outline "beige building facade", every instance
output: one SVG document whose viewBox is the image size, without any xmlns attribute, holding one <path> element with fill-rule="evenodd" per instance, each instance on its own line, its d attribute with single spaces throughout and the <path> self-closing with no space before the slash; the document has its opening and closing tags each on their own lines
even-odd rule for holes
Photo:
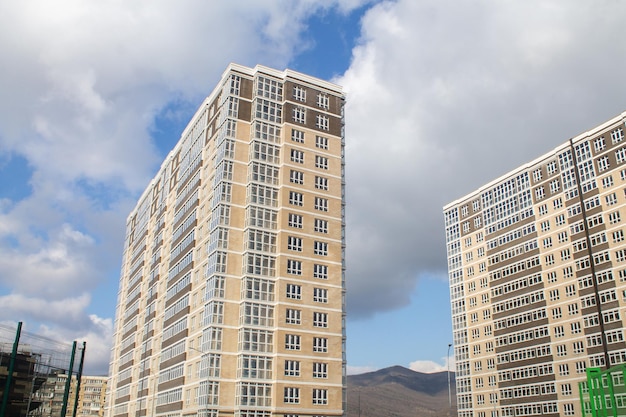
<svg viewBox="0 0 626 417">
<path fill-rule="evenodd" d="M 33 400 L 41 404 L 27 415 L 31 417 L 55 417 L 60 415 L 63 408 L 66 387 L 68 378 L 67 374 L 59 374 L 50 376 L 43 381 L 37 392 L 33 394 Z M 104 417 L 108 376 L 88 376 L 82 375 L 78 399 L 78 403 L 76 406 L 76 415 L 80 417 Z M 77 379 L 75 375 L 72 375 L 68 395 L 67 393 L 66 415 L 71 416 L 74 410 L 76 397 Z"/>
<path fill-rule="evenodd" d="M 202 104 L 128 218 L 115 326 L 107 415 L 112 417 L 149 416 L 323 417 L 344 415 L 345 401 L 344 156 L 344 92 L 337 85 L 289 70 L 279 71 L 260 66 L 253 68 L 230 64 L 219 83 Z"/>
<path fill-rule="evenodd" d="M 557 148 L 444 207 L 457 385 L 458 416 L 465 417 L 524 416 L 581 416 L 577 382 L 584 381 L 586 367 L 605 367 L 626 362 L 624 327 L 626 311 L 626 143 L 624 139 L 626 112 L 566 142 Z"/>
</svg>

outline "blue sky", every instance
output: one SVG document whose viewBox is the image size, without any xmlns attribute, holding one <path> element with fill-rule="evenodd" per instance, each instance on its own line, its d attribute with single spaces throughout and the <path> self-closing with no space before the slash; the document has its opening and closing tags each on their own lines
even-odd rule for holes
<svg viewBox="0 0 626 417">
<path fill-rule="evenodd" d="M 451 331 L 442 214 L 442 206 L 626 109 L 624 18 L 626 3 L 535 0 L 525 2 L 428 0 L 367 1 L 363 0 L 272 0 L 217 2 L 156 0 L 148 3 L 104 1 L 99 2 L 27 0 L 0 4 L 0 157 L 0 323 L 25 322 L 25 330 L 64 340 L 87 340 L 87 372 L 102 373 L 107 371 L 126 216 L 195 111 L 230 62 L 293 69 L 344 85 L 347 95 L 346 118 L 348 361 L 352 373 L 399 365 L 422 371 L 445 370 Z"/>
</svg>

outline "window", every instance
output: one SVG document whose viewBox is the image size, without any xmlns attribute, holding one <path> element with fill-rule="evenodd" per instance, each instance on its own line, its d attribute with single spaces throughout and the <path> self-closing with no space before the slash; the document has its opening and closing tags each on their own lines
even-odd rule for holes
<svg viewBox="0 0 626 417">
<path fill-rule="evenodd" d="M 546 220 L 541 223 L 541 230 L 542 232 L 549 231 L 550 229 L 550 224 L 549 220 Z"/>
<path fill-rule="evenodd" d="M 328 109 L 329 107 L 329 99 L 328 95 L 320 93 L 318 93 L 317 98 L 317 106 L 323 109 Z"/>
<path fill-rule="evenodd" d="M 302 263 L 303 262 L 290 259 L 288 259 L 287 262 L 287 272 L 288 274 L 297 275 L 301 275 L 302 273 Z"/>
<path fill-rule="evenodd" d="M 301 310 L 293 309 L 287 309 L 286 312 L 286 323 L 289 324 L 293 324 L 300 325 L 301 323 Z"/>
<path fill-rule="evenodd" d="M 327 378 L 328 376 L 328 365 L 329 364 L 325 363 L 314 362 L 313 365 L 313 378 Z"/>
<path fill-rule="evenodd" d="M 302 251 L 303 243 L 303 242 L 302 238 L 292 236 L 288 236 L 288 250 L 297 251 Z"/>
<path fill-rule="evenodd" d="M 571 416 L 575 415 L 574 404 L 572 403 L 564 403 L 563 406 L 564 415 L 567 416 Z"/>
<path fill-rule="evenodd" d="M 581 327 L 580 322 L 574 322 L 570 324 L 572 334 L 579 334 L 581 331 Z"/>
<path fill-rule="evenodd" d="M 315 164 L 316 168 L 326 169 L 327 171 L 328 167 L 328 158 L 317 155 L 316 154 Z"/>
<path fill-rule="evenodd" d="M 291 284 L 287 284 L 286 287 L 286 297 L 290 299 L 295 299 L 300 300 L 301 298 L 301 286 L 299 285 Z"/>
<path fill-rule="evenodd" d="M 557 275 L 555 271 L 552 271 L 547 273 L 547 278 L 549 283 L 553 283 L 557 281 Z"/>
<path fill-rule="evenodd" d="M 264 77 L 258 77 L 257 82 L 257 95 L 279 101 L 282 100 L 282 83 L 272 79 Z"/>
<path fill-rule="evenodd" d="M 565 249 L 561 251 L 561 259 L 562 261 L 569 260 L 571 257 L 570 251 L 569 249 Z"/>
<path fill-rule="evenodd" d="M 314 264 L 313 273 L 313 277 L 315 278 L 324 279 L 328 279 L 328 265 Z"/>
<path fill-rule="evenodd" d="M 604 188 L 608 188 L 612 186 L 614 182 L 612 176 L 610 175 L 608 176 L 603 178 L 602 180 L 602 184 Z"/>
<path fill-rule="evenodd" d="M 612 193 L 605 196 L 605 200 L 608 207 L 617 203 L 617 198 L 616 193 Z"/>
<path fill-rule="evenodd" d="M 612 237 L 614 242 L 620 242 L 624 240 L 624 234 L 623 230 L 620 229 L 612 233 Z"/>
<path fill-rule="evenodd" d="M 299 361 L 289 360 L 285 360 L 284 373 L 285 376 L 294 376 L 299 377 L 300 375 L 300 363 Z"/>
<path fill-rule="evenodd" d="M 557 356 L 561 357 L 567 355 L 567 350 L 566 345 L 558 345 L 556 346 L 557 350 Z"/>
<path fill-rule="evenodd" d="M 561 215 L 556 216 L 555 221 L 556 225 L 559 226 L 564 225 L 565 223 L 565 215 L 563 214 L 559 214 Z"/>
<path fill-rule="evenodd" d="M 316 118 L 316 127 L 322 130 L 324 130 L 328 131 L 329 129 L 329 117 L 325 115 L 317 115 Z"/>
<path fill-rule="evenodd" d="M 315 204 L 314 208 L 317 210 L 327 212 L 328 210 L 328 199 L 323 198 L 319 197 L 315 197 Z"/>
<path fill-rule="evenodd" d="M 291 154 L 290 152 L 292 162 L 300 163 L 304 163 L 304 152 L 296 149 L 291 149 Z"/>
<path fill-rule="evenodd" d="M 256 118 L 266 120 L 270 122 L 278 123 L 282 123 L 282 105 L 271 101 L 262 99 L 257 99 L 256 112 L 255 114 Z"/>
<path fill-rule="evenodd" d="M 550 265 L 554 264 L 554 255 L 552 254 L 545 256 L 545 263 L 546 265 Z"/>
<path fill-rule="evenodd" d="M 327 303 L 328 301 L 328 290 L 323 288 L 314 288 L 313 295 L 313 300 L 314 302 Z"/>
<path fill-rule="evenodd" d="M 613 145 L 622 141 L 624 137 L 623 130 L 622 128 L 617 128 L 611 132 L 611 137 Z"/>
<path fill-rule="evenodd" d="M 290 182 L 292 183 L 299 184 L 303 184 L 304 182 L 304 173 L 299 171 L 294 170 L 290 170 Z"/>
<path fill-rule="evenodd" d="M 542 216 L 547 214 L 548 212 L 547 205 L 545 204 L 543 204 L 538 207 L 539 215 L 541 215 Z"/>
<path fill-rule="evenodd" d="M 292 113 L 292 117 L 294 122 L 301 123 L 303 124 L 306 123 L 306 109 L 302 107 L 294 107 Z"/>
<path fill-rule="evenodd" d="M 552 238 L 550 237 L 548 237 L 543 239 L 543 248 L 550 248 L 552 245 Z"/>
<path fill-rule="evenodd" d="M 321 327 L 325 328 L 328 327 L 328 313 L 314 312 L 313 315 L 313 326 L 316 327 Z"/>
<path fill-rule="evenodd" d="M 328 352 L 328 338 L 314 337 L 313 342 L 313 352 L 321 353 L 325 353 Z"/>
<path fill-rule="evenodd" d="M 286 334 L 285 337 L 285 349 L 290 350 L 300 350 L 301 346 L 300 341 L 300 336 L 298 335 L 290 334 Z"/>
<path fill-rule="evenodd" d="M 597 163 L 599 172 L 601 172 L 607 170 L 610 166 L 609 160 L 608 156 L 603 156 L 605 157 L 598 158 Z"/>
<path fill-rule="evenodd" d="M 542 178 L 542 173 L 541 169 L 537 169 L 533 171 L 533 180 L 536 182 L 540 181 Z"/>
<path fill-rule="evenodd" d="M 258 162 L 253 160 L 251 167 L 251 180 L 254 181 L 274 185 L 278 184 L 279 174 L 279 169 L 276 167 Z M 232 170 L 233 168 L 232 161 L 225 161 L 230 163 L 224 165 L 226 166 L 225 170 L 230 170 L 226 175 L 232 179 Z"/>
<path fill-rule="evenodd" d="M 313 389 L 312 401 L 314 405 L 326 405 L 328 402 L 328 390 L 326 389 Z"/>
<path fill-rule="evenodd" d="M 577 315 L 579 311 L 578 305 L 577 303 L 573 303 L 573 304 L 568 305 L 568 311 L 569 315 Z"/>
<path fill-rule="evenodd" d="M 328 254 L 328 244 L 327 242 L 323 242 L 315 241 L 314 244 L 314 254 L 316 255 L 327 256 Z"/>
<path fill-rule="evenodd" d="M 584 346 L 582 341 L 572 342 L 573 353 L 578 354 L 584 353 Z"/>
<path fill-rule="evenodd" d="M 559 290 L 557 289 L 553 289 L 555 290 L 550 290 L 549 295 L 550 301 L 554 301 L 559 300 L 560 296 L 559 295 Z"/>
<path fill-rule="evenodd" d="M 317 176 L 315 178 L 315 188 L 318 189 L 326 191 L 328 190 L 328 178 Z"/>
<path fill-rule="evenodd" d="M 291 140 L 298 143 L 304 143 L 305 139 L 305 132 L 299 130 L 293 129 L 292 128 Z"/>
<path fill-rule="evenodd" d="M 306 90 L 302 87 L 297 85 L 293 87 L 293 96 L 294 100 L 301 101 L 303 102 L 306 101 Z"/>
<path fill-rule="evenodd" d="M 552 315 L 553 319 L 560 319 L 562 316 L 562 312 L 560 307 L 557 307 L 552 309 Z"/>
<path fill-rule="evenodd" d="M 318 148 L 327 150 L 329 147 L 329 141 L 327 137 L 317 136 L 316 135 L 316 139 L 315 146 Z"/>
<path fill-rule="evenodd" d="M 616 212 L 609 213 L 608 217 L 609 221 L 610 224 L 614 224 L 619 222 L 621 221 L 621 217 L 619 211 L 614 211 Z"/>
<path fill-rule="evenodd" d="M 278 189 L 271 187 L 259 184 L 251 183 L 247 190 L 249 202 L 255 204 L 276 207 L 278 203 Z"/>
<path fill-rule="evenodd" d="M 289 227 L 299 228 L 303 228 L 303 216 L 301 215 L 296 214 L 292 213 L 289 213 L 288 220 Z"/>
<path fill-rule="evenodd" d="M 314 224 L 314 228 L 315 232 L 323 233 L 327 234 L 328 232 L 328 221 L 326 220 L 319 219 L 315 219 Z"/>
<path fill-rule="evenodd" d="M 555 337 L 557 338 L 562 337 L 565 335 L 563 326 L 556 326 L 554 330 Z"/>
<path fill-rule="evenodd" d="M 570 266 L 563 268 L 563 276 L 565 279 L 570 278 L 573 276 L 573 268 Z"/>
<path fill-rule="evenodd" d="M 290 191 L 289 194 L 289 204 L 299 206 L 303 206 L 303 194 L 294 191 Z"/>
<path fill-rule="evenodd" d="M 576 295 L 576 286 L 573 284 L 571 285 L 566 286 L 565 290 L 566 296 L 570 297 Z"/>
<path fill-rule="evenodd" d="M 558 198 L 553 201 L 553 203 L 554 209 L 558 209 L 562 207 L 562 199 L 560 198 Z"/>
<path fill-rule="evenodd" d="M 277 212 L 273 210 L 267 208 L 254 206 L 249 206 L 247 210 L 247 221 L 249 226 L 255 226 L 268 229 L 277 229 Z"/>
<path fill-rule="evenodd" d="M 548 175 L 551 175 L 557 172 L 557 166 L 556 161 L 550 161 L 546 166 Z"/>
<path fill-rule="evenodd" d="M 559 374 L 560 376 L 564 376 L 569 375 L 569 368 L 568 364 L 560 364 L 559 367 Z"/>
<path fill-rule="evenodd" d="M 605 149 L 605 142 L 604 137 L 599 137 L 594 140 L 594 148 L 596 152 L 597 152 L 601 151 Z"/>
<path fill-rule="evenodd" d="M 294 404 L 298 404 L 300 401 L 300 392 L 299 388 L 293 387 L 285 387 L 284 390 L 284 401 L 285 403 Z"/>
<path fill-rule="evenodd" d="M 557 193 L 560 189 L 560 183 L 559 179 L 556 179 L 550 182 L 550 190 L 552 194 L 553 194 Z"/>
<path fill-rule="evenodd" d="M 544 187 L 542 186 L 535 188 L 535 193 L 537 200 L 543 199 L 545 196 L 545 194 Z"/>
</svg>

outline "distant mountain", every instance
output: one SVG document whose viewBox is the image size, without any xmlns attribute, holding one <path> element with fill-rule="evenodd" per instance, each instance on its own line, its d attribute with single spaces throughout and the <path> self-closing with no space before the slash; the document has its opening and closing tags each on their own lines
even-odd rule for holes
<svg viewBox="0 0 626 417">
<path fill-rule="evenodd" d="M 400 366 L 394 366 L 373 372 L 348 376 L 348 417 L 443 417 L 456 415 L 455 381 L 454 373 L 450 373 L 450 390 L 452 402 L 452 411 L 449 406 L 448 385 L 448 372 L 442 372 L 429 374 L 417 372 Z"/>
</svg>

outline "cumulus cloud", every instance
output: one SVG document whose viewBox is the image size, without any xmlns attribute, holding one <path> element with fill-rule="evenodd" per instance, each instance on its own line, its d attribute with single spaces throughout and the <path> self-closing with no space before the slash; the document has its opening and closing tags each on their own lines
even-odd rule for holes
<svg viewBox="0 0 626 417">
<path fill-rule="evenodd" d="M 485 0 L 473 2 L 401 0 L 381 3 L 371 8 L 363 18 L 361 43 L 354 49 L 351 67 L 336 81 L 345 86 L 349 96 L 346 108 L 348 309 L 351 318 L 368 317 L 378 311 L 393 310 L 409 303 L 418 278 L 430 274 L 446 277 L 442 206 L 540 155 L 569 138 L 621 113 L 626 107 L 622 68 L 626 64 L 625 39 L 620 34 L 626 4 L 607 1 L 597 3 L 548 1 L 504 2 Z"/>
<path fill-rule="evenodd" d="M 75 0 L 48 1 L 34 0 L 21 3 L 1 2 L 0 11 L 0 51 L 3 57 L 0 73 L 0 158 L 16 155 L 25 160 L 33 174 L 27 179 L 31 193 L 17 200 L 0 199 L 0 295 L 4 304 L 0 319 L 32 319 L 49 326 L 52 332 L 82 335 L 107 344 L 105 327 L 93 325 L 89 313 L 95 300 L 88 295 L 109 280 L 118 278 L 126 215 L 163 159 L 151 136 L 156 116 L 173 104 L 194 108 L 215 84 L 229 61 L 253 66 L 258 63 L 284 69 L 296 53 L 308 46 L 301 38 L 309 15 L 333 9 L 344 14 L 366 2 L 362 0 L 278 0 L 211 2 L 190 0 L 174 3 L 163 0 L 141 3 L 110 1 L 87 3 Z M 172 147 L 178 138 L 171 137 Z"/>
<path fill-rule="evenodd" d="M 450 358 L 449 365 L 448 364 L 448 358 L 442 358 L 443 364 L 433 361 L 424 360 L 420 360 L 414 361 L 409 364 L 409 369 L 418 372 L 425 373 L 429 373 L 446 372 L 450 369 L 450 372 L 455 372 L 455 366 L 453 354 Z"/>
<path fill-rule="evenodd" d="M 377 370 L 377 368 L 369 366 L 352 366 L 348 365 L 346 370 L 348 375 L 356 375 L 366 373 L 373 372 Z"/>
<path fill-rule="evenodd" d="M 420 276 L 433 273 L 445 279 L 445 254 L 441 206 L 573 136 L 623 111 L 626 84 L 622 83 L 626 41 L 622 35 L 626 4 L 605 0 L 592 3 L 551 1 L 505 2 L 489 0 L 461 3 L 450 0 L 402 0 L 374 4 L 363 17 L 361 36 L 349 69 L 337 81 L 347 87 L 347 134 L 348 309 L 352 320 L 406 305 Z M 0 2 L 0 92 L 0 157 L 20 155 L 32 171 L 29 195 L 19 201 L 0 198 L 0 286 L 4 316 L 0 320 L 35 316 L 60 332 L 67 330 L 106 343 L 106 318 L 89 317 L 94 299 L 86 296 L 105 281 L 118 278 L 124 219 L 162 159 L 151 135 L 156 116 L 172 102 L 193 107 L 212 88 L 229 61 L 252 66 L 259 63 L 283 69 L 307 44 L 302 35 L 308 16 L 335 8 L 343 13 L 370 2 L 365 0 L 277 0 L 214 2 L 157 0 L 149 3 L 109 1 L 94 2 L 33 0 L 24 2 Z M 59 317 L 67 300 L 67 316 L 81 327 L 73 331 Z M 42 318 L 46 307 L 56 314 Z"/>
</svg>

